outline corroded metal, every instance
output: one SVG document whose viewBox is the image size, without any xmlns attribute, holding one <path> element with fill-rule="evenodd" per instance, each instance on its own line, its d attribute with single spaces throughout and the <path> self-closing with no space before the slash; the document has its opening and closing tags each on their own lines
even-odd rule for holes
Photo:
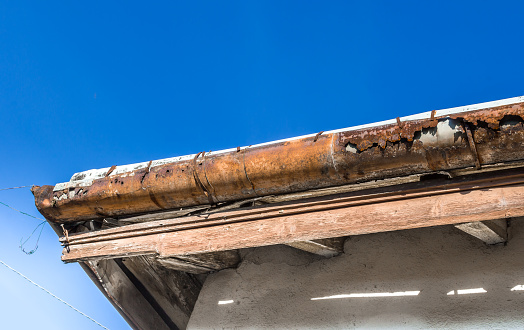
<svg viewBox="0 0 524 330">
<path fill-rule="evenodd" d="M 214 204 L 276 194 L 281 194 L 380 179 L 520 160 L 524 159 L 524 103 L 513 104 L 441 116 L 437 116 L 432 111 L 430 118 L 397 122 L 391 124 L 355 130 L 327 133 L 322 132 L 316 135 L 259 146 L 243 148 L 220 153 L 199 153 L 195 157 L 156 166 L 150 165 L 124 173 L 109 171 L 107 176 L 98 178 L 88 186 L 73 185 L 63 189 L 55 189 L 51 186 L 38 187 L 33 190 L 38 210 L 51 221 L 59 223 L 123 216 L 207 204 Z M 472 135 L 469 139 L 463 125 L 467 125 Z M 474 142 L 476 155 L 470 147 L 470 142 Z"/>
</svg>

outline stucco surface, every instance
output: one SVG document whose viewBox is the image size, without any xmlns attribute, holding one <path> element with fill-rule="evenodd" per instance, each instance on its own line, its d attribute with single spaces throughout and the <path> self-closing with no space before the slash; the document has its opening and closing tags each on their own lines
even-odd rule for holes
<svg viewBox="0 0 524 330">
<path fill-rule="evenodd" d="M 447 226 L 355 236 L 345 242 L 345 254 L 327 260 L 286 246 L 272 246 L 243 251 L 244 260 L 238 269 L 222 271 L 209 276 L 201 292 L 188 326 L 189 329 L 273 329 L 278 328 L 301 329 L 396 328 L 426 329 L 431 328 L 478 329 L 524 329 L 524 291 L 511 291 L 515 286 L 524 285 L 524 220 L 512 220 L 510 230 L 512 237 L 507 246 L 489 246 L 451 226 Z M 314 298 L 338 295 L 402 292 L 421 291 L 418 295 L 389 297 L 352 297 L 336 299 L 310 300 Z M 487 291 L 480 293 L 447 295 L 451 290 L 480 289 Z"/>
</svg>

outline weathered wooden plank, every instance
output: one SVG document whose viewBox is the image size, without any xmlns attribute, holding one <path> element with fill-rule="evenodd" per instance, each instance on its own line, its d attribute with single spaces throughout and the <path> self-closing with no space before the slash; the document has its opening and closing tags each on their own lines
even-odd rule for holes
<svg viewBox="0 0 524 330">
<path fill-rule="evenodd" d="M 65 249 L 62 259 L 69 262 L 95 258 L 111 258 L 129 254 L 155 254 L 163 257 L 219 251 L 318 239 L 431 226 L 497 219 L 524 215 L 524 184 L 520 183 L 516 184 L 510 180 L 510 186 L 491 184 L 492 188 L 477 184 L 473 187 L 447 190 L 436 193 L 413 193 L 383 197 L 362 201 L 346 201 L 326 207 L 327 200 L 321 205 L 309 206 L 309 212 L 283 209 L 279 211 L 273 210 L 261 218 L 255 214 L 229 222 L 222 219 L 215 219 L 212 225 L 176 231 L 162 222 L 163 232 L 156 229 L 149 235 L 146 229 L 141 235 L 70 245 L 68 253 Z M 154 223 L 147 224 L 155 229 Z"/>
<path fill-rule="evenodd" d="M 149 320 L 149 317 L 133 317 L 133 313 L 137 310 L 133 308 L 137 305 L 124 303 L 122 304 L 119 300 L 122 296 L 121 292 L 115 288 L 115 283 L 114 278 L 122 277 L 122 272 L 118 269 L 111 282 L 105 282 L 108 277 L 106 272 L 108 268 L 103 266 L 108 264 L 112 267 L 114 267 L 114 261 L 110 260 L 101 263 L 92 261 L 80 262 L 79 264 L 96 286 L 123 318 L 133 329 L 144 329 L 141 326 L 155 323 L 155 320 Z M 54 230 L 59 237 L 62 231 L 61 231 L 56 224 L 49 222 L 50 227 Z M 125 278 L 122 285 L 130 284 Z M 131 294 L 138 294 L 135 290 L 131 289 Z"/>
<path fill-rule="evenodd" d="M 69 235 L 67 245 L 81 244 L 130 237 L 135 237 L 171 231 L 184 230 L 229 223 L 251 221 L 274 217 L 280 217 L 284 215 L 304 213 L 311 213 L 328 210 L 370 204 L 382 203 L 395 200 L 406 200 L 420 197 L 462 192 L 478 189 L 487 189 L 493 187 L 504 186 L 524 183 L 524 174 L 520 173 L 498 177 L 491 177 L 471 180 L 433 184 L 424 182 L 397 187 L 362 192 L 348 196 L 327 196 L 310 200 L 305 200 L 232 211 L 207 214 L 202 214 L 162 221 L 157 221 L 132 225 L 123 227 L 108 229 L 101 231 Z M 61 236 L 60 241 L 65 244 L 66 238 Z"/>
<path fill-rule="evenodd" d="M 218 270 L 235 267 L 240 261 L 240 257 L 237 250 L 230 250 L 228 251 L 222 251 L 211 253 L 200 254 L 194 255 L 178 255 L 177 258 L 184 261 L 209 268 L 213 270 Z"/>
<path fill-rule="evenodd" d="M 337 238 L 331 238 L 315 240 L 307 241 L 299 241 L 287 243 L 286 245 L 308 252 L 326 257 L 333 257 L 338 255 L 344 252 L 344 245 L 345 237 L 339 237 Z"/>
<path fill-rule="evenodd" d="M 133 329 L 185 329 L 203 284 L 196 278 L 183 272 L 171 270 L 163 267 L 150 258 L 138 256 L 121 260 L 120 259 L 89 261 L 79 263 L 80 265 L 115 308 Z M 54 223 L 49 224 L 59 236 L 61 232 Z"/>
<path fill-rule="evenodd" d="M 86 262 L 87 267 L 91 269 L 108 295 L 112 297 L 112 301 L 118 305 L 120 310 L 126 315 L 126 319 L 130 321 L 129 324 L 135 329 L 170 329 L 170 328 L 147 299 L 143 295 L 142 293 L 129 278 L 119 266 L 115 260 L 100 260 Z"/>
<path fill-rule="evenodd" d="M 498 219 L 496 220 L 487 221 L 479 222 L 471 222 L 455 225 L 456 228 L 481 240 L 487 244 L 492 245 L 506 242 L 508 238 L 507 231 L 507 219 Z"/>
<path fill-rule="evenodd" d="M 194 274 L 201 274 L 234 267 L 240 262 L 240 257 L 237 250 L 233 250 L 229 251 L 222 251 L 211 253 L 188 255 L 180 255 L 175 257 L 163 258 L 158 258 L 157 261 L 165 267 L 176 270 L 178 270 Z"/>
<path fill-rule="evenodd" d="M 185 261 L 174 257 L 167 257 L 165 258 L 156 258 L 156 261 L 161 265 L 166 268 L 179 271 L 186 272 L 192 274 L 203 274 L 208 273 L 214 271 L 214 269 L 203 266 L 196 265 L 190 262 Z"/>
<path fill-rule="evenodd" d="M 185 329 L 201 289 L 201 284 L 194 278 L 186 273 L 165 268 L 156 262 L 154 258 L 137 256 L 129 258 L 122 259 L 122 263 L 136 278 L 147 292 L 145 295 L 149 295 L 155 302 L 155 308 L 169 326 L 171 328 L 178 327 L 176 328 Z"/>
</svg>

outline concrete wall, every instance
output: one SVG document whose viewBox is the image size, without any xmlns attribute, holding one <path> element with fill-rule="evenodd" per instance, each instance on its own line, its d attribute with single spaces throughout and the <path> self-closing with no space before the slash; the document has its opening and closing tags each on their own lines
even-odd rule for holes
<svg viewBox="0 0 524 330">
<path fill-rule="evenodd" d="M 345 254 L 331 259 L 323 259 L 286 246 L 273 246 L 243 251 L 245 259 L 237 270 L 223 270 L 209 276 L 200 295 L 188 326 L 189 329 L 231 328 L 271 329 L 280 328 L 304 329 L 321 328 L 444 328 L 467 329 L 491 328 L 500 329 L 524 329 L 524 291 L 510 291 L 518 285 L 524 285 L 524 220 L 512 221 L 511 232 L 512 238 L 506 246 L 488 246 L 451 226 L 446 226 L 351 237 L 345 244 Z M 418 295 L 407 296 L 367 297 L 352 296 L 338 299 L 310 300 L 314 298 L 345 294 L 406 292 L 421 291 Z M 480 289 L 487 291 L 478 293 L 447 295 L 451 290 Z"/>
</svg>

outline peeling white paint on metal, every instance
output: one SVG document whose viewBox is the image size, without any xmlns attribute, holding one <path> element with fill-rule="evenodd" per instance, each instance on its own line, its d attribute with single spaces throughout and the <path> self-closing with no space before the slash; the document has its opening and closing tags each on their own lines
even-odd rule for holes
<svg viewBox="0 0 524 330">
<path fill-rule="evenodd" d="M 419 140 L 425 145 L 429 146 L 446 145 L 450 146 L 456 144 L 461 144 L 463 132 L 461 130 L 461 126 L 458 120 L 447 119 L 439 122 L 436 127 L 427 129 L 423 129 Z"/>
</svg>

